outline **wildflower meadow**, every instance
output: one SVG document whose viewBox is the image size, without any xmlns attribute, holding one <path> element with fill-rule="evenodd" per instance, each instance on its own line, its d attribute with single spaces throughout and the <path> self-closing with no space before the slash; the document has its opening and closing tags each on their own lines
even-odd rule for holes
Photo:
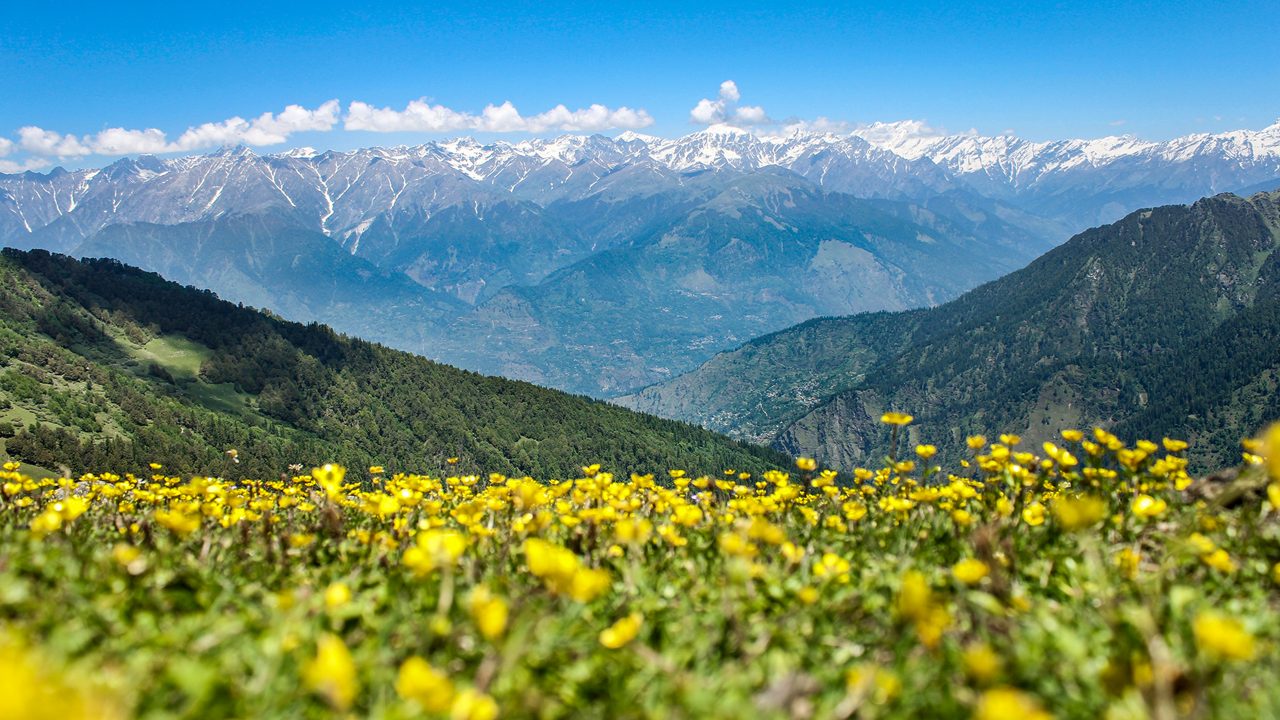
<svg viewBox="0 0 1280 720">
<path fill-rule="evenodd" d="M 809 459 L 757 476 L 731 468 L 698 477 L 677 469 L 623 478 L 593 464 L 568 480 L 486 475 L 452 464 L 426 475 L 389 467 L 344 468 L 333 465 L 261 479 L 170 476 L 159 464 L 137 473 L 41 478 L 12 462 L 3 470 L 0 535 L 0 718 L 226 717 L 671 718 L 845 718 L 928 717 L 1000 720 L 1280 716 L 1277 655 L 1280 572 L 1280 425 L 1247 442 L 1234 479 L 1199 481 L 1187 474 L 1182 441 L 1128 443 L 1103 430 L 1061 432 L 1061 441 L 1031 448 L 1014 436 L 968 438 L 969 456 L 941 468 L 932 446 L 897 447 L 911 416 L 889 412 L 882 420 L 891 451 L 880 466 L 838 474 Z"/>
</svg>

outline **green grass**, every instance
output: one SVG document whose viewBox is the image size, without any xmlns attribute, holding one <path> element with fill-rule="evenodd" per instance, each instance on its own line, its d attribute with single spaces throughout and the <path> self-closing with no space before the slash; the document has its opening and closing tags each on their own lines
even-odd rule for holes
<svg viewBox="0 0 1280 720">
<path fill-rule="evenodd" d="M 24 427 L 38 421 L 38 417 L 34 411 L 28 407 L 16 404 L 0 412 L 0 424 L 8 423 L 12 425 L 15 420 L 19 421 L 20 425 Z"/>
<path fill-rule="evenodd" d="M 155 338 L 140 346 L 122 337 L 116 337 L 117 344 L 140 365 L 131 369 L 140 374 L 145 374 L 149 365 L 153 363 L 163 368 L 178 382 L 178 386 L 184 394 L 207 409 L 239 415 L 259 415 L 252 403 L 252 396 L 239 391 L 230 383 L 213 384 L 204 381 L 200 376 L 201 366 L 214 354 L 211 349 L 201 344 L 180 336 L 165 335 Z"/>
<path fill-rule="evenodd" d="M 189 397 L 208 409 L 215 411 L 241 415 L 260 415 L 251 401 L 253 396 L 237 391 L 232 383 L 212 384 L 200 381 L 181 384 L 183 392 Z"/>
<path fill-rule="evenodd" d="M 174 336 L 162 336 L 151 340 L 140 347 L 131 343 L 124 342 L 120 343 L 128 354 L 143 363 L 154 363 L 162 367 L 177 379 L 195 380 L 199 378 L 201 365 L 213 354 L 209 348 L 185 338 Z"/>
</svg>

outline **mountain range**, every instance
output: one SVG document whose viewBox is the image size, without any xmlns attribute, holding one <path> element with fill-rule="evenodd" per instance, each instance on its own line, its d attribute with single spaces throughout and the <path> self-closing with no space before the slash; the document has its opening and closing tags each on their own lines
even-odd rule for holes
<svg viewBox="0 0 1280 720">
<path fill-rule="evenodd" d="M 618 400 L 627 407 L 686 420 L 846 469 L 876 462 L 887 441 L 880 414 L 895 409 L 916 415 L 908 440 L 933 442 L 950 455 L 963 453 L 967 435 L 1014 432 L 1034 446 L 1056 439 L 1060 428 L 1104 426 L 1130 437 L 1179 436 L 1193 442 L 1193 459 L 1202 471 L 1239 462 L 1239 442 L 1280 413 L 1280 190 L 1243 198 L 1226 193 L 1192 203 L 1136 211 L 1116 223 L 1082 232 L 1024 268 L 935 308 L 818 319 L 752 341 L 715 357 L 693 372 Z"/>
<path fill-rule="evenodd" d="M 467 368 L 601 397 L 615 397 L 680 376 L 724 349 L 818 316 L 933 306 L 1022 266 L 1076 231 L 1144 207 L 1242 188 L 1280 177 L 1280 122 L 1265 129 L 1152 143 L 1129 138 L 1039 143 L 1008 136 L 934 135 L 900 122 L 870 126 L 847 133 L 797 133 L 765 137 L 724 125 L 669 140 L 625 132 L 615 138 L 578 135 L 489 145 L 465 138 L 413 146 L 319 153 L 305 149 L 264 156 L 238 146 L 205 156 L 124 159 L 104 168 L 0 176 L 0 239 L 6 245 L 115 258 L 300 321 L 323 321 L 336 329 Z"/>
</svg>

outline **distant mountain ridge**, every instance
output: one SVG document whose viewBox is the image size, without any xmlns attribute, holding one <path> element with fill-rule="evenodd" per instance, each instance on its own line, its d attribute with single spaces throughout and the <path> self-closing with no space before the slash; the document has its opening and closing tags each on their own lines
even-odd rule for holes
<svg viewBox="0 0 1280 720">
<path fill-rule="evenodd" d="M 1280 120 L 1263 129 L 1191 134 L 1166 141 L 1148 141 L 1127 135 L 1086 140 L 1030 141 L 1013 135 L 985 136 L 974 134 L 947 135 L 921 131 L 918 123 L 879 123 L 853 132 L 876 146 L 912 160 L 929 160 L 984 195 L 1006 199 L 1017 198 L 1015 204 L 1030 212 L 1059 219 L 1076 230 L 1113 221 L 1139 207 L 1190 201 L 1203 196 L 1235 190 L 1280 176 L 1275 170 L 1280 159 Z"/>
<path fill-rule="evenodd" d="M 0 175 L 0 243 L 118 259 L 299 320 L 328 322 L 341 330 L 459 365 L 601 397 L 618 396 L 686 372 L 719 351 L 816 316 L 935 305 L 1023 265 L 1079 228 L 1143 207 L 1280 178 L 1280 150 L 1275 128 L 1164 144 L 1081 141 L 1045 145 L 1008 138 L 909 138 L 909 128 L 856 134 L 804 133 L 766 137 L 723 125 L 678 138 L 580 136 L 484 144 L 465 138 L 413 146 L 320 153 L 305 149 L 263 156 L 241 147 L 183 159 L 129 158 L 100 169 Z"/>
<path fill-rule="evenodd" d="M 869 454 L 883 442 L 880 413 L 894 408 L 917 416 L 912 432 L 959 453 L 968 433 L 1020 432 L 1032 444 L 1053 439 L 1059 429 L 1100 424 L 1131 436 L 1181 435 L 1194 442 L 1201 470 L 1238 461 L 1239 440 L 1280 414 L 1280 202 L 1280 191 L 1244 198 L 1223 194 L 1185 206 L 1167 206 L 1133 213 L 1119 222 L 1084 232 L 1024 268 L 936 308 L 813 320 L 718 355 L 693 372 L 619 400 L 627 407 L 694 422 L 739 437 L 768 442 L 787 452 L 813 454 L 837 468 L 877 462 Z"/>
<path fill-rule="evenodd" d="M 504 197 L 545 203 L 597 194 L 643 195 L 647 184 L 679 181 L 676 174 L 717 169 L 752 170 L 773 167 L 789 170 L 830 191 L 877 198 L 915 199 L 963 187 L 991 197 L 1018 198 L 1035 207 L 1052 207 L 1049 196 L 1118 196 L 1131 192 L 1148 206 L 1169 200 L 1161 194 L 1195 193 L 1184 201 L 1280 176 L 1280 121 L 1262 130 L 1192 135 L 1156 143 L 1127 136 L 1037 143 L 1013 136 L 931 135 L 910 122 L 875 124 L 846 134 L 799 132 L 783 136 L 759 136 L 731 126 L 716 126 L 672 140 L 626 132 L 615 138 L 579 135 L 484 145 L 468 137 L 409 146 L 320 153 L 304 150 L 261 156 L 241 146 L 206 155 L 167 159 L 146 156 L 121 160 L 102 169 L 0 175 L 0 233 L 12 237 L 76 216 L 63 231 L 85 237 L 105 225 L 120 222 L 178 223 L 275 208 L 294 210 L 299 222 L 338 239 L 349 248 L 381 214 L 393 219 L 400 211 L 432 212 L 461 202 L 490 203 Z M 1116 206 L 1098 221 L 1111 221 L 1130 209 Z M 1108 205 L 1094 198 L 1092 211 L 1105 213 Z"/>
</svg>

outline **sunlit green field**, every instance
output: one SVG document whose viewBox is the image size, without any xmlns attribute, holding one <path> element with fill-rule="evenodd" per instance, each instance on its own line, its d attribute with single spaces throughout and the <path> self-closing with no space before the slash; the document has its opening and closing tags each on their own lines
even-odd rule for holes
<svg viewBox="0 0 1280 720">
<path fill-rule="evenodd" d="M 1024 448 L 1017 437 L 970 438 L 971 459 L 940 469 L 931 446 L 896 447 L 906 415 L 885 415 L 885 444 L 894 448 L 882 466 L 838 476 L 810 460 L 756 477 L 727 468 L 711 477 L 670 470 L 622 479 L 591 465 L 573 480 L 510 478 L 453 465 L 427 475 L 391 467 L 294 469 L 264 480 L 170 477 L 162 467 L 38 481 L 13 462 L 5 467 L 0 513 L 0 718 L 162 717 L 741 718 L 955 717 L 959 719 L 1279 717 L 1280 575 L 1280 426 L 1245 444 L 1241 474 L 1230 484 L 1192 482 L 1178 441 L 1126 443 L 1105 432 L 1065 431 L 1059 444 Z"/>
</svg>

